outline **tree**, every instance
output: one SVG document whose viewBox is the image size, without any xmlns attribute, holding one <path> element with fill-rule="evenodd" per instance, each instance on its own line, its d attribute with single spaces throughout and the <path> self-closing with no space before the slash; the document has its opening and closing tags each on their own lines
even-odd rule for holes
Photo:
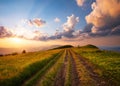
<svg viewBox="0 0 120 86">
<path fill-rule="evenodd" d="M 26 50 L 23 50 L 22 53 L 26 53 Z"/>
</svg>

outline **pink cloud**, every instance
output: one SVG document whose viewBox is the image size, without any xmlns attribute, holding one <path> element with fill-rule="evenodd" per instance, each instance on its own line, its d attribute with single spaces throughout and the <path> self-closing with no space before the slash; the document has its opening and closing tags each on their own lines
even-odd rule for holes
<svg viewBox="0 0 120 86">
<path fill-rule="evenodd" d="M 56 17 L 54 20 L 56 22 L 60 22 L 60 19 Z"/>
<path fill-rule="evenodd" d="M 63 28 L 65 31 L 69 31 L 74 29 L 75 25 L 79 22 L 79 17 L 74 17 L 76 16 L 72 14 L 72 15 L 67 17 L 67 22 L 63 24 Z"/>
<path fill-rule="evenodd" d="M 83 6 L 86 0 L 76 0 L 78 6 Z"/>
<path fill-rule="evenodd" d="M 30 19 L 28 23 L 31 25 L 38 27 L 40 27 L 46 24 L 47 23 L 43 20 L 38 18 L 34 18 L 36 19 L 31 20 Z"/>
<path fill-rule="evenodd" d="M 113 19 L 115 19 L 120 16 L 120 2 L 117 0 L 95 0 L 97 1 L 92 3 L 94 4 L 91 5 L 92 10 L 93 10 L 90 14 L 86 16 L 86 19 L 87 23 L 91 23 L 97 27 L 100 27 L 106 25 L 106 23 L 107 23 Z"/>
<path fill-rule="evenodd" d="M 13 33 L 5 27 L 4 26 L 0 26 L 0 38 L 8 37 L 12 37 L 13 35 Z"/>
<path fill-rule="evenodd" d="M 113 28 L 114 30 L 114 27 L 118 27 L 116 26 L 120 25 L 120 1 L 118 0 L 96 0 L 96 2 L 93 2 L 91 6 L 92 10 L 90 14 L 89 14 L 85 17 L 87 24 L 93 24 L 93 28 L 92 26 L 91 31 L 93 33 L 101 33 L 102 35 L 102 32 L 107 35 L 108 34 L 110 33 Z"/>
</svg>

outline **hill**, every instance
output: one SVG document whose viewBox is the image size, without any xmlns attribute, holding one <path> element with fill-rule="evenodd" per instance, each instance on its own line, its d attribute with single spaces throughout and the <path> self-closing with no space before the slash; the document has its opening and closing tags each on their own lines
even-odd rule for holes
<svg viewBox="0 0 120 86">
<path fill-rule="evenodd" d="M 70 45 L 65 45 L 63 46 L 62 46 L 54 48 L 52 49 L 59 49 L 68 48 L 72 48 L 74 46 Z"/>
<path fill-rule="evenodd" d="M 89 48 L 100 49 L 94 45 L 88 44 L 89 45 L 81 46 L 81 48 Z"/>
</svg>

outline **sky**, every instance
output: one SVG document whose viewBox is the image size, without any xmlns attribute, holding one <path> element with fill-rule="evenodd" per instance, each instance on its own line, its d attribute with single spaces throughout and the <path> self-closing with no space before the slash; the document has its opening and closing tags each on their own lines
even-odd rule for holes
<svg viewBox="0 0 120 86">
<path fill-rule="evenodd" d="M 82 46 L 83 45 L 89 44 L 93 44 L 97 46 L 120 46 L 120 0 L 0 0 L 0 47 L 5 48 L 15 48 L 30 47 L 34 47 L 58 45 L 64 45 L 69 44 L 77 46 L 78 45 Z"/>
</svg>

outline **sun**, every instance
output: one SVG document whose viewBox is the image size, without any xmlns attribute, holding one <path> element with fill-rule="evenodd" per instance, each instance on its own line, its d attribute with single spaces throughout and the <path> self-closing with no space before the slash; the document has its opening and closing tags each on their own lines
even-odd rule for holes
<svg viewBox="0 0 120 86">
<path fill-rule="evenodd" d="M 12 38 L 13 42 L 20 43 L 21 41 L 21 39 L 19 38 Z"/>
<path fill-rule="evenodd" d="M 15 43 L 22 43 L 23 40 L 19 38 L 11 38 L 11 41 Z"/>
</svg>

